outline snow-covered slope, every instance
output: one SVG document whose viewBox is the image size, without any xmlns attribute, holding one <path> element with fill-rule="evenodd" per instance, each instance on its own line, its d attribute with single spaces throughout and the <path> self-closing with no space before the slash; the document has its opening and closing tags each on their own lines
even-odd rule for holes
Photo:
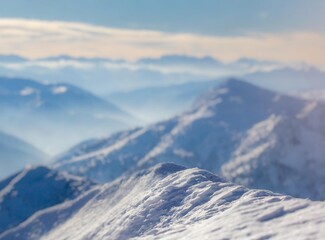
<svg viewBox="0 0 325 240">
<path fill-rule="evenodd" d="M 91 93 L 71 85 L 63 84 L 46 84 L 24 79 L 6 78 L 0 77 L 0 112 L 1 110 L 0 122 L 1 126 L 8 132 L 26 140 L 48 152 L 62 151 L 86 138 L 97 136 L 102 134 L 102 132 L 111 132 L 132 126 L 134 119 L 128 114 L 124 112 L 112 104 L 96 96 Z M 47 141 L 44 141 L 44 133 L 46 133 Z"/>
<path fill-rule="evenodd" d="M 244 187 L 230 183 L 206 171 L 198 169 L 186 169 L 173 164 L 162 164 L 151 169 L 138 172 L 128 177 L 124 177 L 112 183 L 96 187 L 77 199 L 65 203 L 39 212 L 17 227 L 9 230 L 0 235 L 0 239 L 56 239 L 121 239 L 263 239 L 322 239 L 325 235 L 325 203 L 297 199 L 260 190 L 250 190 Z"/>
<path fill-rule="evenodd" d="M 18 225 L 39 210 L 51 207 L 55 205 L 78 196 L 83 192 L 89 189 L 93 184 L 90 182 L 77 177 L 55 171 L 45 167 L 30 167 L 0 182 L 0 233 L 10 228 Z"/>
<path fill-rule="evenodd" d="M 259 88 L 250 84 L 236 80 L 230 80 L 201 97 L 196 103 L 192 110 L 170 120 L 147 127 L 119 133 L 105 139 L 94 140 L 83 143 L 58 159 L 55 166 L 60 169 L 82 176 L 86 176 L 101 182 L 110 181 L 118 177 L 125 172 L 132 171 L 166 161 L 190 167 L 196 166 L 221 174 L 225 177 L 250 186 L 271 189 L 275 191 L 300 197 L 308 197 L 314 199 L 325 199 L 325 193 L 324 174 L 320 171 L 324 165 L 325 124 L 323 120 L 325 115 L 325 106 L 320 103 L 307 101 L 279 94 Z"/>
<path fill-rule="evenodd" d="M 0 132 L 0 180 L 9 175 L 22 169 L 26 165 L 43 163 L 47 160 L 47 156 L 39 150 L 25 142 L 17 138 L 4 133 Z"/>
<path fill-rule="evenodd" d="M 325 172 L 323 171 L 325 167 L 325 143 L 323 118 L 324 110 L 318 114 L 310 112 L 305 116 L 300 116 L 296 118 L 281 117 L 273 115 L 267 119 L 253 126 L 244 136 L 236 148 L 229 161 L 222 166 L 221 174 L 233 182 L 237 182 L 255 188 L 265 188 L 273 191 L 285 193 L 298 197 L 308 198 L 320 200 L 325 200 Z M 308 111 L 318 111 L 316 103 L 306 107 Z"/>
</svg>

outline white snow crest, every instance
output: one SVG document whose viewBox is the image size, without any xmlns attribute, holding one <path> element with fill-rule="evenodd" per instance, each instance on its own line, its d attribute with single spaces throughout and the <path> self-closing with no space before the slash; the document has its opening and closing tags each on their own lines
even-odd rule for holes
<svg viewBox="0 0 325 240">
<path fill-rule="evenodd" d="M 102 186 L 100 191 L 87 197 L 86 202 L 77 207 L 81 198 L 42 212 L 22 225 L 0 236 L 4 240 L 17 236 L 30 240 L 38 233 L 42 233 L 41 239 L 53 240 L 60 239 L 122 239 L 222 239 L 263 239 L 267 238 L 278 239 L 321 239 L 325 233 L 325 203 L 307 201 L 276 194 L 267 191 L 253 190 L 229 183 L 211 173 L 198 169 L 189 169 L 185 170 L 172 164 L 164 164 L 145 172 L 140 172 L 133 175 Z M 58 221 L 60 215 L 66 216 L 67 214 L 71 217 L 57 225 L 52 222 Z M 54 226 L 47 234 L 43 231 L 44 223 Z"/>
</svg>

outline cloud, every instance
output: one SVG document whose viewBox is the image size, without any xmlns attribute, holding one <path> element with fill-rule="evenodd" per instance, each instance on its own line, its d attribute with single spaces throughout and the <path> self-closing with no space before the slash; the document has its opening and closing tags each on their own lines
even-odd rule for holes
<svg viewBox="0 0 325 240">
<path fill-rule="evenodd" d="M 109 28 L 79 23 L 16 19 L 0 19 L 0 54 L 17 54 L 31 58 L 36 58 L 64 54 L 73 56 L 94 57 L 122 58 L 129 60 L 135 60 L 144 57 L 158 57 L 168 54 L 184 54 L 202 57 L 208 55 L 212 56 L 224 61 L 231 61 L 242 57 L 246 57 L 286 62 L 305 62 L 320 66 L 325 66 L 325 35 L 317 32 L 297 32 L 273 34 L 254 33 L 238 36 L 227 37 L 223 36 L 211 36 L 181 33 L 170 33 L 158 31 L 136 30 Z"/>
</svg>

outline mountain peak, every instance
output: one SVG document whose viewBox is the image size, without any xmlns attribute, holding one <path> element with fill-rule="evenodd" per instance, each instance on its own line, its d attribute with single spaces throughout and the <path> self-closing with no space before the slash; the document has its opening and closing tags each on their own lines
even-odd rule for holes
<svg viewBox="0 0 325 240">
<path fill-rule="evenodd" d="M 233 78 L 231 78 L 221 83 L 218 87 L 217 87 L 202 95 L 194 105 L 195 108 L 199 107 L 206 106 L 212 107 L 220 105 L 222 103 L 223 107 L 227 108 L 231 105 L 241 105 L 245 103 L 248 104 L 252 103 L 256 103 L 256 100 L 259 99 L 263 100 L 267 99 L 269 100 L 273 98 L 276 93 L 260 88 L 245 81 L 240 80 Z"/>
<path fill-rule="evenodd" d="M 258 89 L 262 89 L 254 85 L 243 80 L 240 80 L 235 78 L 232 78 L 228 79 L 220 84 L 219 88 L 228 88 L 230 90 L 240 90 L 240 91 L 248 89 L 253 89 L 257 90 Z"/>
<path fill-rule="evenodd" d="M 161 163 L 154 167 L 152 171 L 156 174 L 161 175 L 167 175 L 181 171 L 186 169 L 187 168 L 171 163 Z"/>
</svg>

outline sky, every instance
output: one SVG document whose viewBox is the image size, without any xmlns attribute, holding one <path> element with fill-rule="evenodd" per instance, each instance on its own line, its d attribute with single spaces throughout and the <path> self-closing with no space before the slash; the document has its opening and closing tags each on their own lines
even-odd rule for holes
<svg viewBox="0 0 325 240">
<path fill-rule="evenodd" d="M 230 61 L 243 57 L 290 62 L 304 62 L 325 67 L 325 47 L 325 0 L 211 0 L 68 0 L 2 0 L 0 11 L 0 54 L 17 54 L 33 58 L 64 54 L 78 56 L 120 58 L 132 60 L 144 57 L 157 57 L 168 54 L 182 54 L 198 56 L 204 56 L 209 55 L 224 61 Z"/>
</svg>

